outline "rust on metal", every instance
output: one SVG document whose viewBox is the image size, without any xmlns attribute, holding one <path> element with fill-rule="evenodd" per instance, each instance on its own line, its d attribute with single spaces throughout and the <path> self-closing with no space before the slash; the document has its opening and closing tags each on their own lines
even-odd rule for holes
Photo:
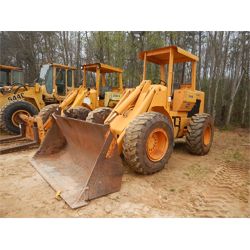
<svg viewBox="0 0 250 250">
<path fill-rule="evenodd" d="M 72 209 L 86 205 L 89 200 L 115 192 L 120 191 L 123 169 L 121 159 L 118 153 L 117 144 L 111 144 L 115 141 L 112 133 L 107 134 L 110 126 L 90 123 L 83 121 L 60 116 L 53 114 L 54 123 L 46 135 L 40 147 L 37 152 L 31 160 L 32 164 L 42 176 L 52 187 L 56 191 L 60 190 L 60 195 Z M 108 154 L 110 147 L 114 153 Z M 109 157 L 106 157 L 107 153 Z"/>
<path fill-rule="evenodd" d="M 36 127 L 33 127 L 33 136 L 32 141 L 28 140 L 26 140 L 26 142 L 21 144 L 0 149 L 0 155 L 18 151 L 21 150 L 28 149 L 35 146 L 38 146 L 39 142 L 38 132 Z M 10 136 L 6 138 L 1 139 L 0 142 L 1 145 L 5 143 L 10 143 L 19 142 L 19 140 L 26 138 L 26 134 L 25 127 L 23 123 L 21 123 L 20 125 L 19 123 L 20 129 L 20 134 L 16 136 Z"/>
<path fill-rule="evenodd" d="M 115 148 L 117 144 L 116 140 L 117 139 L 113 138 L 111 143 L 108 149 L 106 156 L 106 158 L 111 158 L 115 150 Z"/>
</svg>

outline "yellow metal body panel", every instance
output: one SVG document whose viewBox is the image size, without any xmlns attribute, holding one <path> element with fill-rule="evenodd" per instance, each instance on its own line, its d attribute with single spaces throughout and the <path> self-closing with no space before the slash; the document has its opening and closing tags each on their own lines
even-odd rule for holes
<svg viewBox="0 0 250 250">
<path fill-rule="evenodd" d="M 98 68 L 100 69 L 100 73 L 123 73 L 123 70 L 120 68 L 105 64 L 101 63 L 96 63 L 92 64 L 85 64 L 82 66 L 84 71 L 85 68 L 86 71 L 95 72 L 96 72 L 97 67 Z"/>
<path fill-rule="evenodd" d="M 139 53 L 139 58 L 142 60 L 144 60 L 145 54 L 147 55 L 147 61 L 157 64 L 161 65 L 162 64 L 170 64 L 170 52 L 173 51 L 174 55 L 174 63 L 185 62 L 195 61 L 196 62 L 199 60 L 197 56 L 194 55 L 189 52 L 182 49 L 176 46 L 167 46 L 169 47 L 165 47 L 147 51 L 142 51 L 144 52 Z"/>
<path fill-rule="evenodd" d="M 38 92 L 36 87 L 28 87 L 27 85 L 27 90 L 23 89 L 24 88 L 20 89 L 15 95 L 15 89 L 14 87 L 10 93 L 3 94 L 5 95 L 0 94 L 0 107 L 1 107 L 9 102 L 13 101 L 24 100 L 25 100 L 32 103 L 32 104 L 40 110 L 41 108 L 45 106 L 45 104 L 42 98 L 42 96 L 40 90 Z"/>
<path fill-rule="evenodd" d="M 0 107 L 1 107 L 9 102 L 16 100 L 21 100 L 25 97 L 23 97 L 23 92 L 19 93 L 19 92 L 15 94 L 11 93 L 4 94 L 4 95 L 0 93 Z"/>
<path fill-rule="evenodd" d="M 116 92 L 105 92 L 105 97 L 103 106 L 107 107 L 111 107 L 111 108 L 115 107 L 115 106 L 121 98 L 122 97 L 122 93 Z"/>
<path fill-rule="evenodd" d="M 193 107 L 196 101 L 196 97 L 193 92 L 193 91 L 185 89 L 183 90 L 178 89 L 180 90 L 174 90 L 173 107 L 173 111 L 190 111 Z"/>
<path fill-rule="evenodd" d="M 9 70 L 12 71 L 10 70 L 22 71 L 22 68 L 14 66 L 4 65 L 0 65 L 0 71 L 1 69 L 5 70 Z"/>
<path fill-rule="evenodd" d="M 191 110 L 195 104 L 197 99 L 201 100 L 201 102 L 204 102 L 204 92 L 198 91 L 194 91 L 187 89 L 179 89 L 174 91 L 173 104 L 173 111 L 185 111 L 187 112 Z"/>
</svg>

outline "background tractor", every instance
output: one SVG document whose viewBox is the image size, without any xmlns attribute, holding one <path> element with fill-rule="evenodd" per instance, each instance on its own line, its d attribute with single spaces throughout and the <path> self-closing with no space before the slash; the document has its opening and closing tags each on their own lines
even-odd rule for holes
<svg viewBox="0 0 250 250">
<path fill-rule="evenodd" d="M 1 93 L 3 89 L 2 88 L 6 86 L 21 85 L 25 84 L 24 83 L 24 76 L 22 68 L 12 66 L 4 65 L 0 65 L 0 83 Z"/>
<path fill-rule="evenodd" d="M 11 79 L 3 82 L 3 84 L 11 82 L 13 86 L 6 88 L 0 95 L 0 126 L 1 130 L 11 134 L 18 134 L 20 130 L 19 127 L 20 120 L 19 115 L 24 114 L 28 116 L 32 116 L 38 114 L 39 110 L 40 110 L 47 105 L 53 103 L 59 103 L 63 101 L 68 92 L 75 88 L 74 77 L 74 72 L 76 68 L 65 65 L 57 64 L 46 64 L 41 67 L 40 74 L 36 82 L 33 86 L 23 83 L 22 71 L 19 69 L 12 69 L 4 79 Z M 20 82 L 16 83 L 19 78 Z M 2 72 L 0 76 L 4 76 Z M 17 80 L 17 76 L 19 76 Z"/>
<path fill-rule="evenodd" d="M 86 64 L 82 66 L 83 74 L 84 77 L 82 82 L 82 86 L 76 89 L 72 89 L 60 104 L 50 104 L 41 109 L 41 110 L 37 116 L 32 117 L 24 113 L 18 113 L 18 120 L 20 127 L 20 135 L 14 137 L 4 138 L 0 140 L 0 142 L 5 143 L 13 142 L 13 141 L 25 138 L 29 140 L 28 143 L 17 145 L 18 146 L 4 148 L 0 150 L 0 154 L 7 153 L 22 149 L 27 149 L 28 147 L 40 144 L 52 124 L 51 114 L 55 112 L 64 116 L 82 120 L 85 120 L 91 110 L 93 118 L 97 119 L 96 112 L 98 115 L 99 119 L 103 120 L 106 117 L 111 113 L 112 109 L 120 99 L 123 91 L 122 74 L 123 70 L 109 65 L 98 63 L 93 64 Z M 100 112 L 100 107 L 103 107 Z"/>
<path fill-rule="evenodd" d="M 24 83 L 24 74 L 22 68 L 11 66 L 4 65 L 0 65 L 0 107 L 2 106 L 9 101 L 18 100 L 19 100 L 23 99 L 22 94 L 17 94 L 21 91 L 23 91 L 27 88 Z"/>
<path fill-rule="evenodd" d="M 123 155 L 126 164 L 139 174 L 152 174 L 163 169 L 172 154 L 175 138 L 186 137 L 187 148 L 191 153 L 199 155 L 207 154 L 212 143 L 214 129 L 212 117 L 204 112 L 204 93 L 196 90 L 196 68 L 198 57 L 176 46 L 170 46 L 140 53 L 139 58 L 144 61 L 143 81 L 136 88 L 127 90 L 107 118 L 95 120 L 90 112 L 86 121 L 61 116 L 54 114 L 54 123 L 44 139 L 39 149 L 31 160 L 32 164 L 38 171 L 73 209 L 87 204 L 89 200 L 120 190 L 123 171 L 122 162 L 119 155 Z M 180 63 L 190 64 L 188 82 L 183 82 L 174 85 L 174 67 Z M 151 80 L 147 80 L 147 63 L 153 63 L 159 67 L 160 75 L 159 83 L 154 84 Z"/>
</svg>

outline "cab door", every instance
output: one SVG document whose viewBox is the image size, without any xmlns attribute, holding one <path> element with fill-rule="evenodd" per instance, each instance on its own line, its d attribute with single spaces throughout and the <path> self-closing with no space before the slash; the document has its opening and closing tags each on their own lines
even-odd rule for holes
<svg viewBox="0 0 250 250">
<path fill-rule="evenodd" d="M 71 91 L 74 87 L 74 71 L 71 69 L 67 69 L 66 73 L 67 75 L 67 93 Z"/>
<path fill-rule="evenodd" d="M 67 73 L 65 69 L 56 67 L 58 68 L 55 68 L 55 82 L 56 92 L 57 96 L 61 99 L 62 97 L 62 99 L 66 96 L 67 92 L 67 83 L 66 79 L 67 79 L 66 73 Z"/>
</svg>

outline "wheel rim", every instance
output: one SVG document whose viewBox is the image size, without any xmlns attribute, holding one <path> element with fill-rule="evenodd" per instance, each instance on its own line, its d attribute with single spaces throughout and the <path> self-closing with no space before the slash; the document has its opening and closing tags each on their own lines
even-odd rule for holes
<svg viewBox="0 0 250 250">
<path fill-rule="evenodd" d="M 203 142 L 205 146 L 209 145 L 209 144 L 211 140 L 211 127 L 209 124 L 205 129 L 203 138 Z"/>
<path fill-rule="evenodd" d="M 11 118 L 13 124 L 18 127 L 19 125 L 20 120 L 19 115 L 22 114 L 29 116 L 30 116 L 30 113 L 28 111 L 24 110 L 18 110 L 14 112 Z"/>
<path fill-rule="evenodd" d="M 167 134 L 164 129 L 162 129 L 156 128 L 158 129 L 154 129 L 149 135 L 147 139 L 146 146 L 146 150 L 148 158 L 152 161 L 157 161 L 161 160 L 164 156 L 168 148 L 168 138 Z"/>
</svg>

